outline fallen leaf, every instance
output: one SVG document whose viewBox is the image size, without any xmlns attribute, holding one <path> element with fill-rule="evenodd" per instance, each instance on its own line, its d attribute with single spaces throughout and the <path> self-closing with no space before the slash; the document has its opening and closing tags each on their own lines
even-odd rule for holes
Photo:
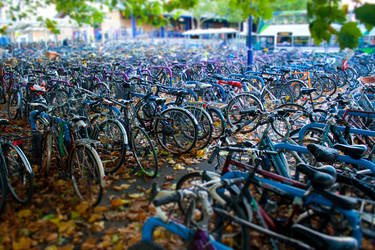
<svg viewBox="0 0 375 250">
<path fill-rule="evenodd" d="M 173 168 L 173 169 L 178 170 L 184 170 L 185 168 L 185 167 L 181 165 L 183 164 L 178 164 L 180 163 L 176 164 L 175 164 Z"/>
<path fill-rule="evenodd" d="M 92 214 L 89 219 L 88 222 L 91 223 L 92 223 L 102 218 L 102 215 L 98 214 Z"/>
<path fill-rule="evenodd" d="M 167 176 L 164 178 L 168 181 L 176 180 L 175 179 L 175 177 L 173 176 Z"/>
<path fill-rule="evenodd" d="M 17 213 L 18 218 L 24 218 L 29 217 L 32 213 L 30 209 L 24 209 L 22 210 Z"/>
<path fill-rule="evenodd" d="M 49 235 L 46 239 L 47 243 L 51 243 L 56 241 L 58 236 L 58 234 L 57 233 L 53 233 Z"/>
<path fill-rule="evenodd" d="M 132 193 L 134 194 L 129 194 L 129 197 L 133 199 L 137 199 L 143 197 L 144 197 L 144 193 Z"/>
<path fill-rule="evenodd" d="M 31 239 L 27 237 L 28 238 L 24 237 L 21 237 L 17 242 L 15 241 L 12 242 L 12 246 L 14 250 L 21 250 L 30 249 L 32 245 L 32 241 Z"/>
</svg>

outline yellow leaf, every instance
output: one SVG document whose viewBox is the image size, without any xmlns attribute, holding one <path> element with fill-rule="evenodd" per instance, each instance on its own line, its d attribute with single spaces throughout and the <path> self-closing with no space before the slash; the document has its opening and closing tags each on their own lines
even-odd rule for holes
<svg viewBox="0 0 375 250">
<path fill-rule="evenodd" d="M 80 215 L 81 215 L 85 214 L 89 207 L 89 206 L 88 202 L 82 202 L 78 205 L 77 205 L 75 209 L 77 210 L 78 213 L 79 211 Z"/>
<path fill-rule="evenodd" d="M 25 218 L 30 216 L 31 214 L 31 210 L 29 209 L 24 209 L 20 211 L 19 211 L 17 215 L 19 219 L 20 218 Z"/>
<path fill-rule="evenodd" d="M 75 229 L 75 225 L 74 221 L 71 220 L 66 222 L 61 222 L 58 224 L 57 224 L 59 232 L 60 233 L 67 235 L 71 235 L 74 231 Z"/>
<path fill-rule="evenodd" d="M 54 245 L 53 245 L 46 247 L 45 250 L 57 250 L 57 247 Z"/>
<path fill-rule="evenodd" d="M 98 214 L 92 214 L 89 219 L 88 222 L 91 223 L 92 223 L 102 218 L 102 216 Z"/>
<path fill-rule="evenodd" d="M 135 199 L 139 198 L 144 197 L 144 194 L 142 193 L 132 193 L 134 194 L 130 194 L 129 197 L 133 199 Z"/>
<path fill-rule="evenodd" d="M 179 164 L 175 164 L 173 168 L 173 169 L 178 170 L 184 170 L 185 168 L 185 167 L 178 163 Z"/>
<path fill-rule="evenodd" d="M 121 199 L 114 199 L 113 201 L 112 199 L 111 206 L 114 210 L 115 209 L 116 209 L 122 205 Z"/>
<path fill-rule="evenodd" d="M 21 237 L 17 242 L 15 241 L 12 242 L 12 246 L 14 250 L 21 250 L 30 249 L 32 244 L 32 240 L 31 239 L 27 237 L 28 238 L 24 237 Z"/>
</svg>

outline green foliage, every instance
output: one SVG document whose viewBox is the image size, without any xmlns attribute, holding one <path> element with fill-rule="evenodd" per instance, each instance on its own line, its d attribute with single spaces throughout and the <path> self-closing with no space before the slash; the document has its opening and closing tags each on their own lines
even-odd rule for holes
<svg viewBox="0 0 375 250">
<path fill-rule="evenodd" d="M 300 10 L 306 10 L 306 8 L 308 0 L 291 0 L 287 1 L 279 1 L 271 2 L 271 6 L 274 11 L 281 11 Z"/>
<path fill-rule="evenodd" d="M 343 49 L 346 47 L 352 49 L 358 47 L 358 37 L 362 36 L 362 34 L 358 27 L 358 24 L 355 22 L 346 22 L 341 28 L 339 35 L 339 40 L 340 48 Z"/>
<path fill-rule="evenodd" d="M 310 30 L 315 42 L 319 44 L 323 41 L 329 41 L 332 34 L 336 34 L 341 49 L 346 48 L 353 48 L 357 47 L 359 43 L 359 39 L 362 35 L 361 31 L 359 30 L 357 22 L 351 22 L 347 20 L 347 12 L 348 6 L 342 5 L 340 1 L 336 0 L 309 0 L 307 7 L 310 24 Z M 355 8 L 354 12 L 358 20 L 364 24 L 368 30 L 375 26 L 375 21 L 374 17 L 375 9 L 375 4 L 366 4 Z M 333 22 L 342 25 L 340 31 L 335 30 L 332 26 Z"/>
<path fill-rule="evenodd" d="M 363 23 L 369 31 L 375 26 L 375 4 L 369 4 L 367 3 L 363 5 L 362 6 L 355 9 L 355 13 L 356 19 Z"/>
</svg>

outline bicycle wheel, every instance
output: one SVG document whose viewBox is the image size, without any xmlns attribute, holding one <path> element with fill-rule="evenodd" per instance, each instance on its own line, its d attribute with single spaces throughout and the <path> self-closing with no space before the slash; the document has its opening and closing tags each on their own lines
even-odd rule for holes
<svg viewBox="0 0 375 250">
<path fill-rule="evenodd" d="M 295 102 L 299 100 L 302 97 L 301 88 L 306 87 L 308 86 L 302 81 L 297 79 L 294 79 L 292 80 L 287 81 L 286 86 L 290 86 L 292 88 L 293 92 L 294 100 Z"/>
<path fill-rule="evenodd" d="M 183 107 L 193 114 L 198 123 L 198 133 L 197 140 L 195 146 L 196 149 L 202 149 L 206 147 L 210 141 L 212 137 L 213 129 L 213 122 L 210 115 L 202 108 L 194 106 L 189 105 Z"/>
<path fill-rule="evenodd" d="M 289 114 L 288 118 L 289 120 L 290 127 L 289 134 L 291 134 L 295 131 L 296 131 L 305 125 L 308 120 L 307 112 L 305 108 L 302 106 L 297 104 L 287 103 L 276 107 L 275 109 L 284 109 L 288 110 Z M 275 117 L 274 121 L 271 124 L 272 129 L 281 137 L 285 137 L 288 131 L 287 129 L 286 116 L 282 116 L 284 117 Z"/>
<path fill-rule="evenodd" d="M 80 144 L 75 145 L 69 157 L 69 166 L 70 174 L 74 189 L 76 193 L 81 200 L 86 201 L 92 206 L 96 206 L 101 200 L 102 195 L 103 191 L 103 186 L 104 170 L 98 154 L 91 146 L 78 143 Z"/>
<path fill-rule="evenodd" d="M 209 107 L 208 109 L 207 107 L 207 112 L 208 112 L 213 122 L 213 127 L 212 138 L 214 139 L 218 139 L 224 132 L 224 130 L 226 126 L 225 119 L 223 115 L 218 109 Z"/>
<path fill-rule="evenodd" d="M 5 89 L 3 85 L 0 85 L 0 104 L 5 104 L 7 100 L 6 98 L 6 94 Z"/>
<path fill-rule="evenodd" d="M 253 113 L 258 110 L 263 111 L 264 109 L 262 104 L 259 99 L 254 96 L 250 94 L 240 94 L 233 98 L 229 103 L 227 109 L 227 121 L 232 127 L 241 122 L 245 123 L 247 125 L 241 130 L 246 133 L 250 132 L 255 129 L 258 124 L 260 117 L 258 114 L 245 113 L 248 111 L 254 111 Z"/>
<path fill-rule="evenodd" d="M 101 142 L 96 148 L 104 167 L 106 173 L 113 173 L 119 169 L 125 161 L 126 151 L 127 138 L 128 138 L 126 131 L 122 124 L 116 120 L 106 120 L 98 125 L 98 129 L 97 133 L 92 138 Z"/>
<path fill-rule="evenodd" d="M 30 201 L 32 197 L 34 187 L 33 182 L 33 174 L 31 166 L 25 155 L 19 147 L 9 143 L 7 143 L 2 145 L 3 155 L 4 155 L 8 186 L 9 190 L 14 197 L 17 201 L 22 203 L 26 203 Z"/>
<path fill-rule="evenodd" d="M 2 170 L 0 173 L 0 215 L 5 210 L 7 199 L 7 195 L 8 191 L 7 187 L 5 174 L 4 174 Z"/>
<path fill-rule="evenodd" d="M 233 223 L 231 219 L 228 219 L 222 216 L 218 216 L 214 214 L 208 226 L 210 234 L 218 241 L 222 242 L 226 245 L 231 247 L 234 249 L 250 249 L 250 230 L 248 227 Z M 203 182 L 208 181 L 212 178 L 220 178 L 220 176 L 214 173 L 206 172 L 207 175 L 205 176 L 204 172 L 193 172 L 185 175 L 181 177 L 178 181 L 176 185 L 176 190 L 180 190 L 193 187 L 194 186 L 200 186 Z M 231 215 L 234 215 L 248 221 L 251 216 L 251 211 L 246 211 L 245 207 L 249 207 L 243 205 L 241 201 L 238 201 L 238 203 L 228 202 Z M 191 203 L 188 198 L 184 200 L 180 200 L 178 204 L 181 212 L 185 215 L 188 211 Z M 230 199 L 230 197 L 226 197 L 223 195 L 222 197 L 225 199 Z M 199 209 L 199 204 L 194 205 Z M 220 207 L 220 205 L 215 205 Z"/>
<path fill-rule="evenodd" d="M 169 108 L 163 111 L 156 120 L 154 128 L 155 133 L 157 137 L 158 143 L 166 150 L 175 154 L 181 154 L 189 152 L 195 145 L 198 135 L 198 124 L 196 120 L 192 114 L 186 110 L 179 108 L 175 107 L 173 108 Z"/>
<path fill-rule="evenodd" d="M 158 172 L 158 158 L 153 144 L 150 138 L 144 129 L 137 126 L 132 128 L 130 133 L 131 137 L 131 148 L 133 152 L 135 158 L 138 165 L 141 169 L 143 173 L 149 177 L 153 178 L 157 176 Z"/>
<path fill-rule="evenodd" d="M 334 80 L 326 76 L 321 76 L 319 80 L 323 85 L 324 89 L 324 94 L 331 96 L 335 94 L 337 89 L 337 88 L 336 84 Z"/>
<path fill-rule="evenodd" d="M 9 119 L 13 120 L 18 119 L 21 115 L 22 100 L 20 91 L 16 90 L 16 91 L 10 93 L 9 96 L 7 104 L 7 111 Z"/>
<path fill-rule="evenodd" d="M 270 85 L 266 85 L 262 90 L 261 97 L 262 103 L 264 104 L 264 108 L 267 110 L 272 110 L 277 106 L 286 103 L 294 103 L 294 96 L 291 90 L 290 89 L 283 86 L 279 86 L 275 85 L 275 86 Z"/>
<path fill-rule="evenodd" d="M 48 174 L 51 168 L 52 164 L 52 157 L 57 154 L 56 150 L 53 150 L 56 148 L 54 144 L 53 146 L 53 138 L 52 134 L 46 134 L 44 139 L 43 141 L 42 152 L 41 167 L 43 168 L 46 175 Z"/>
</svg>

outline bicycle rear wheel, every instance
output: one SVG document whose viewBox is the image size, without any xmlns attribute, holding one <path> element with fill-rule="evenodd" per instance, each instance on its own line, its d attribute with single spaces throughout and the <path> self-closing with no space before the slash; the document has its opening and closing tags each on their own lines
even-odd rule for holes
<svg viewBox="0 0 375 250">
<path fill-rule="evenodd" d="M 214 139 L 218 139 L 224 132 L 224 130 L 226 126 L 225 119 L 223 115 L 219 110 L 215 108 L 209 107 L 207 110 L 211 117 L 211 119 L 213 122 L 213 129 L 212 138 Z"/>
<path fill-rule="evenodd" d="M 8 188 L 11 193 L 17 201 L 22 203 L 26 203 L 30 201 L 32 197 L 34 187 L 33 182 L 33 173 L 29 162 L 26 157 L 22 151 L 19 147 L 9 143 L 7 143 L 2 145 L 3 152 L 7 173 Z"/>
<path fill-rule="evenodd" d="M 6 181 L 6 179 L 2 170 L 0 173 L 0 215 L 5 210 L 7 199 L 7 195 L 8 191 Z"/>
<path fill-rule="evenodd" d="M 254 96 L 250 94 L 240 94 L 233 98 L 229 103 L 227 109 L 227 121 L 232 127 L 241 122 L 246 123 L 246 126 L 241 130 L 244 132 L 250 132 L 255 129 L 258 124 L 260 117 L 258 114 L 250 114 L 245 112 L 250 111 L 263 111 L 264 109 L 262 104 L 260 100 Z"/>
<path fill-rule="evenodd" d="M 210 115 L 202 108 L 188 105 L 189 106 L 184 106 L 184 108 L 191 112 L 194 116 L 196 119 L 198 123 L 198 134 L 196 143 L 195 148 L 198 149 L 202 149 L 206 147 L 210 141 L 212 137 L 213 129 L 213 122 Z"/>
<path fill-rule="evenodd" d="M 91 146 L 83 144 L 78 144 L 74 146 L 74 147 L 69 157 L 69 166 L 71 178 L 75 192 L 81 200 L 86 201 L 92 206 L 96 206 L 101 200 L 103 189 L 104 170 L 98 154 Z"/>
<path fill-rule="evenodd" d="M 131 137 L 131 147 L 135 158 L 138 165 L 141 169 L 143 173 L 149 177 L 153 178 L 157 176 L 158 172 L 158 158 L 153 144 L 150 138 L 144 129 L 137 126 L 132 128 L 130 133 Z"/>
<path fill-rule="evenodd" d="M 119 121 L 115 120 L 106 120 L 98 125 L 98 129 L 97 133 L 92 138 L 101 142 L 96 148 L 104 167 L 106 173 L 113 173 L 117 171 L 121 167 L 125 160 L 126 152 L 125 154 L 126 149 L 127 139 L 128 137 L 125 129 Z"/>
<path fill-rule="evenodd" d="M 155 123 L 155 128 L 154 130 L 157 136 L 158 143 L 166 150 L 175 154 L 181 154 L 189 152 L 195 145 L 198 135 L 198 124 L 195 118 L 191 113 L 184 109 L 173 107 L 175 108 L 169 108 L 165 110 L 160 114 Z"/>
</svg>

